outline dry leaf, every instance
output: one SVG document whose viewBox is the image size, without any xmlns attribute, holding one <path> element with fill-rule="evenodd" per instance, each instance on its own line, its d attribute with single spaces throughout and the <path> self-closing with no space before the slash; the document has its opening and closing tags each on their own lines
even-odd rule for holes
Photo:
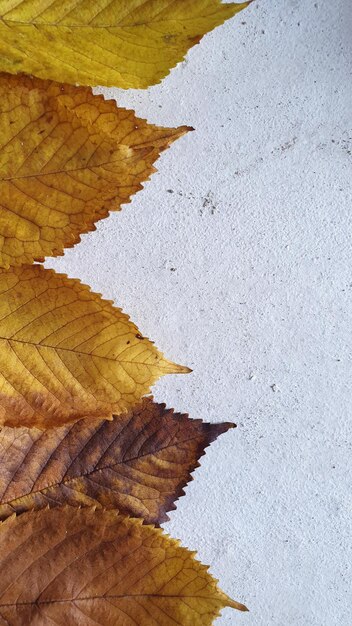
<svg viewBox="0 0 352 626">
<path fill-rule="evenodd" d="M 154 403 L 151 398 L 147 398 L 132 411 L 111 421 L 82 420 L 71 426 L 67 426 L 43 432 L 38 430 L 3 428 L 0 434 L 0 519 L 4 519 L 14 512 L 19 513 L 35 508 L 42 508 L 47 505 L 54 506 L 67 503 L 74 506 L 95 505 L 117 509 L 124 514 L 143 518 L 147 523 L 160 524 L 168 519 L 166 512 L 176 508 L 174 501 L 184 494 L 183 488 L 191 479 L 191 473 L 199 465 L 198 460 L 204 453 L 204 449 L 221 434 L 235 425 L 229 423 L 211 424 L 189 419 L 187 415 L 175 414 L 163 405 Z"/>
<path fill-rule="evenodd" d="M 1 623 L 13 626 L 46 626 L 53 624 L 65 626 L 72 624 L 111 626 L 175 626 L 210 626 L 224 607 L 246 610 L 244 606 L 232 600 L 218 589 L 216 582 L 208 572 L 208 568 L 196 561 L 193 554 L 157 529 L 142 525 L 141 521 L 119 515 L 114 511 L 96 511 L 92 508 L 79 509 L 70 507 L 62 507 L 12 516 L 0 524 L 0 615 Z"/>
<path fill-rule="evenodd" d="M 0 425 L 47 428 L 78 420 L 84 417 L 110 418 L 113 413 L 121 413 L 136 405 L 142 396 L 149 392 L 151 386 L 160 376 L 170 373 L 184 373 L 190 370 L 167 361 L 148 339 L 141 336 L 137 328 L 126 315 L 79 282 L 38 265 L 0 270 Z"/>
<path fill-rule="evenodd" d="M 23 72 L 37 76 L 74 84 L 95 85 L 99 84 L 128 88 L 145 88 L 160 81 L 187 53 L 188 49 L 200 41 L 203 35 L 248 6 L 249 2 L 224 4 L 219 0 L 121 0 L 78 0 L 74 3 L 70 0 L 43 0 L 14 2 L 10 0 L 1 0 L 0 40 L 0 71 L 14 73 Z"/>
<path fill-rule="evenodd" d="M 188 126 L 175 129 L 157 127 L 135 117 L 133 112 L 117 107 L 115 101 L 105 101 L 103 97 L 93 95 L 90 88 L 80 88 L 23 76 L 0 75 L 0 267 L 31 263 L 48 255 L 61 255 L 65 247 L 71 247 L 80 240 L 80 235 L 94 229 L 97 221 L 107 216 L 110 210 L 119 210 L 155 171 L 153 164 L 159 156 L 173 141 L 187 132 Z"/>
</svg>

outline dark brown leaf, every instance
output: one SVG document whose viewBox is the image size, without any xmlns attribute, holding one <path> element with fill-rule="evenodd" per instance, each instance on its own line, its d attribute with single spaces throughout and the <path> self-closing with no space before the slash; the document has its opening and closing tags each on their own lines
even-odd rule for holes
<svg viewBox="0 0 352 626">
<path fill-rule="evenodd" d="M 155 403 L 147 397 L 136 409 L 111 421 L 91 420 L 81 420 L 75 424 L 42 432 L 35 429 L 19 429 L 3 428 L 0 434 L 0 519 L 4 519 L 12 513 L 67 503 L 74 505 L 94 505 L 119 509 L 122 513 L 142 518 L 149 523 L 160 524 L 168 519 L 166 512 L 176 508 L 174 502 L 184 493 L 183 489 L 191 478 L 191 472 L 199 465 L 198 461 L 209 444 L 234 425 L 229 423 L 211 424 L 189 419 L 187 415 L 175 414 L 164 405 Z"/>
</svg>

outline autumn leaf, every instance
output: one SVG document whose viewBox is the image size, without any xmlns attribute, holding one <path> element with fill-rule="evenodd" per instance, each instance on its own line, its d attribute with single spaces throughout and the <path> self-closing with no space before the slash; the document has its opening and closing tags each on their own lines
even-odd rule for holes
<svg viewBox="0 0 352 626">
<path fill-rule="evenodd" d="M 122 516 L 114 511 L 96 511 L 92 508 L 79 509 L 67 506 L 12 516 L 0 524 L 0 617 L 5 625 L 20 626 L 31 624 L 37 626 L 77 624 L 91 624 L 129 626 L 210 626 L 225 606 L 244 611 L 246 607 L 232 600 L 221 591 L 205 566 L 195 560 L 194 553 L 187 550 L 160 530 L 149 526 L 143 526 L 141 521 Z"/>
<path fill-rule="evenodd" d="M 204 35 L 246 7 L 250 2 L 221 4 L 221 0 L 123 0 L 100 0 L 98 4 L 92 0 L 78 0 L 73 4 L 71 0 L 39 0 L 35 2 L 2 0 L 1 5 L 0 38 L 0 70 L 14 74 L 20 72 L 36 75 L 44 79 L 51 79 L 74 84 L 115 86 L 125 88 L 145 88 L 160 81 L 177 63 L 183 59 L 189 48 L 198 43 Z"/>
<path fill-rule="evenodd" d="M 107 216 L 111 210 L 119 210 L 155 171 L 153 164 L 160 154 L 176 139 L 186 133 L 189 128 L 159 128 L 137 118 L 133 112 L 117 107 L 115 101 L 105 101 L 103 97 L 93 95 L 90 88 L 80 88 L 23 76 L 0 75 L 0 268 L 41 260 L 48 255 L 61 255 L 65 247 L 71 247 L 80 240 L 80 235 L 94 229 L 97 221 Z"/>
<path fill-rule="evenodd" d="M 221 434 L 234 427 L 232 423 L 209 424 L 166 409 L 165 405 L 155 403 L 149 398 L 145 398 L 141 404 L 130 412 L 111 421 L 91 420 L 81 420 L 75 424 L 43 432 L 35 429 L 21 429 L 3 428 L 0 434 L 0 519 L 4 519 L 14 512 L 20 513 L 30 509 L 67 503 L 74 506 L 88 506 L 95 505 L 117 509 L 124 514 L 143 518 L 147 523 L 160 524 L 168 520 L 166 512 L 176 508 L 174 501 L 184 494 L 183 489 L 191 479 L 191 473 L 199 465 L 198 460 L 204 453 L 204 449 Z"/>
<path fill-rule="evenodd" d="M 170 373 L 184 373 L 191 370 L 167 361 L 148 339 L 144 338 L 126 315 L 79 282 L 38 265 L 0 270 L 0 425 L 36 427 L 44 429 L 85 418 L 109 418 L 115 413 L 122 413 L 134 406 L 160 376 Z"/>
</svg>

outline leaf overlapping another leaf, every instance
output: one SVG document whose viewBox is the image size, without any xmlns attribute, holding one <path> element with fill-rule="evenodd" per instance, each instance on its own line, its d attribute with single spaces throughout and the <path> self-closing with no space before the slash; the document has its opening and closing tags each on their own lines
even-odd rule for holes
<svg viewBox="0 0 352 626">
<path fill-rule="evenodd" d="M 82 234 L 94 229 L 97 221 L 107 216 L 111 210 L 119 210 L 155 171 L 153 164 L 163 150 L 190 129 L 184 126 L 176 129 L 156 127 L 136 117 L 133 112 L 117 107 L 115 101 L 105 101 L 103 97 L 93 95 L 90 88 L 81 88 L 28 77 L 0 74 L 0 268 L 41 260 L 48 255 L 61 255 L 65 247 L 70 247 L 79 241 Z"/>
<path fill-rule="evenodd" d="M 82 418 L 111 418 L 113 413 L 122 413 L 136 405 L 160 376 L 170 373 L 184 373 L 191 370 L 167 361 L 148 339 L 144 338 L 126 315 L 76 280 L 70 279 L 38 265 L 0 270 L 0 425 L 36 427 L 44 429 L 76 421 Z"/>
<path fill-rule="evenodd" d="M 147 523 L 160 524 L 168 519 L 167 512 L 175 508 L 175 500 L 180 497 L 206 447 L 220 435 L 235 425 L 228 423 L 208 424 L 198 420 L 192 420 L 146 398 L 134 410 L 111 421 L 82 420 L 72 425 L 43 432 L 32 429 L 21 429 L 3 428 L 0 434 L 0 519 L 4 519 L 14 512 L 18 513 L 35 508 L 41 508 L 47 505 L 54 506 L 67 503 L 75 506 L 94 505 L 118 509 L 120 513 L 143 518 Z"/>
<path fill-rule="evenodd" d="M 68 506 L 26 513 L 11 517 L 0 524 L 0 623 L 16 626 L 31 624 L 37 626 L 98 623 L 102 626 L 137 626 L 210 626 L 224 607 L 246 610 L 244 606 L 232 600 L 220 590 L 206 567 L 195 560 L 194 555 L 157 529 L 142 525 L 141 521 L 119 515 L 114 511 L 96 511 L 92 508 L 79 509 Z"/>
<path fill-rule="evenodd" d="M 222 4 L 220 0 L 122 0 L 76 0 L 73 4 L 72 0 L 39 0 L 35 2 L 2 0 L 1 5 L 0 38 L 0 70 L 12 73 L 23 72 L 37 76 L 74 84 L 115 86 L 125 88 L 145 88 L 160 81 L 184 56 L 190 47 L 199 42 L 203 35 L 246 7 L 249 2 Z"/>
</svg>

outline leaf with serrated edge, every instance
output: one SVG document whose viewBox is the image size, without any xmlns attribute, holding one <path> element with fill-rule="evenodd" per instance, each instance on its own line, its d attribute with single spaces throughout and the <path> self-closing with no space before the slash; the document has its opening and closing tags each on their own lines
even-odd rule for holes
<svg viewBox="0 0 352 626">
<path fill-rule="evenodd" d="M 21 72 L 73 84 L 115 86 L 125 88 L 145 88 L 160 81 L 177 63 L 183 59 L 189 48 L 198 43 L 204 35 L 246 7 L 250 2 L 223 4 L 218 0 L 129 0 L 77 0 L 73 5 L 72 0 L 42 0 L 13 2 L 13 0 L 1 0 L 0 40 L 0 70 L 15 74 Z"/>
<path fill-rule="evenodd" d="M 67 503 L 74 506 L 86 506 L 97 505 L 106 508 L 119 509 L 120 513 L 143 518 L 147 523 L 160 524 L 168 520 L 166 512 L 175 509 L 175 501 L 184 494 L 183 489 L 191 479 L 191 474 L 199 465 L 198 461 L 207 446 L 223 433 L 234 427 L 231 423 L 208 424 L 201 421 L 189 419 L 187 415 L 175 413 L 164 405 L 153 402 L 151 398 L 145 398 L 140 405 L 127 414 L 103 423 L 99 420 L 81 420 L 72 426 L 61 427 L 44 432 L 33 429 L 21 429 L 3 428 L 0 434 L 0 519 L 4 519 L 13 513 Z"/>
<path fill-rule="evenodd" d="M 160 376 L 170 373 L 185 373 L 191 370 L 167 361 L 150 341 L 142 336 L 126 315 L 79 282 L 38 265 L 0 270 L 0 425 L 35 427 L 44 429 L 87 418 L 111 418 L 114 413 L 122 413 L 136 405 Z"/>
<path fill-rule="evenodd" d="M 0 617 L 5 625 L 18 626 L 32 624 L 38 626 L 77 624 L 91 624 L 129 626 L 210 626 L 224 607 L 230 607 L 244 611 L 247 607 L 232 600 L 218 588 L 217 583 L 208 572 L 208 568 L 194 559 L 195 553 L 189 551 L 158 529 L 143 525 L 142 521 L 122 516 L 114 511 L 95 510 L 91 508 L 78 509 L 69 506 L 24 513 L 18 517 L 12 516 L 0 524 Z"/>
<path fill-rule="evenodd" d="M 191 129 L 184 126 L 175 129 L 158 127 L 136 117 L 132 111 L 117 107 L 115 101 L 105 101 L 102 96 L 93 95 L 90 88 L 80 88 L 24 76 L 0 75 L 0 268 L 41 260 L 46 256 L 56 256 L 79 241 L 82 234 L 95 229 L 95 223 L 128 202 L 156 170 L 153 165 L 159 156 L 172 142 Z"/>
</svg>

